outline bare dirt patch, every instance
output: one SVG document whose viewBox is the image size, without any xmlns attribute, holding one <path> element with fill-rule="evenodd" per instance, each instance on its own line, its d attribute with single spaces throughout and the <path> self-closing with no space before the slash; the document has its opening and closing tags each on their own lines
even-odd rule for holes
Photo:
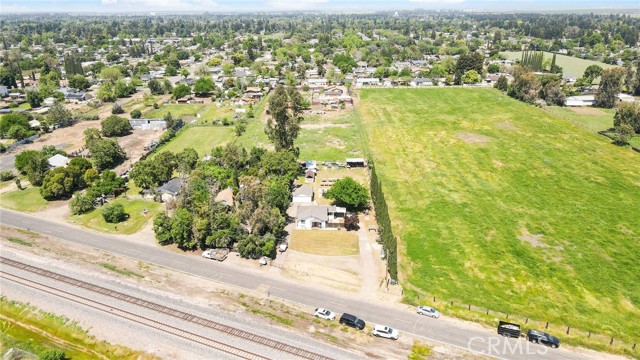
<svg viewBox="0 0 640 360">
<path fill-rule="evenodd" d="M 100 121 L 81 121 L 72 126 L 57 129 L 50 133 L 45 134 L 31 143 L 20 147 L 20 151 L 27 150 L 39 150 L 45 146 L 55 146 L 58 148 L 67 152 L 78 150 L 84 146 L 84 138 L 83 133 L 85 129 L 92 128 L 100 128 Z"/>
<path fill-rule="evenodd" d="M 507 120 L 508 121 L 503 121 L 495 123 L 496 127 L 503 129 L 510 130 L 517 130 L 517 127 L 511 122 Z"/>
<path fill-rule="evenodd" d="M 574 112 L 581 115 L 602 115 L 605 113 L 604 112 L 596 108 L 584 107 L 571 107 L 570 109 Z"/>
<path fill-rule="evenodd" d="M 315 284 L 331 289 L 338 289 L 350 292 L 356 292 L 360 290 L 361 284 L 361 280 L 359 274 L 360 260 L 359 256 L 324 256 L 305 254 L 290 249 L 283 270 L 283 274 L 291 278 Z"/>
<path fill-rule="evenodd" d="M 299 126 L 303 129 L 323 129 L 328 127 L 332 127 L 345 128 L 350 126 L 350 124 L 344 124 L 324 123 L 318 123 L 314 124 L 303 124 Z"/>
<path fill-rule="evenodd" d="M 469 144 L 474 144 L 476 143 L 481 144 L 489 142 L 493 139 L 492 138 L 484 135 L 472 133 L 463 132 L 456 135 L 461 140 Z"/>
<path fill-rule="evenodd" d="M 122 164 L 117 167 L 114 171 L 119 174 L 123 173 L 127 169 L 139 160 L 146 152 L 144 146 L 154 140 L 159 139 L 162 134 L 162 131 L 146 130 L 134 130 L 131 134 L 118 138 L 118 142 L 127 154 L 128 159 Z"/>
</svg>

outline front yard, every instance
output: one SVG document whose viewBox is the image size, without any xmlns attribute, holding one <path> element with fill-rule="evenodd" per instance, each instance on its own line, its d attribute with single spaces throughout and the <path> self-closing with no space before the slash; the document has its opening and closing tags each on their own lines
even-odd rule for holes
<svg viewBox="0 0 640 360">
<path fill-rule="evenodd" d="M 291 234 L 290 249 L 308 254 L 330 256 L 351 256 L 359 254 L 359 250 L 358 237 L 356 232 L 349 232 L 342 230 L 293 230 Z"/>
<path fill-rule="evenodd" d="M 125 207 L 125 212 L 130 216 L 126 221 L 115 224 L 107 223 L 104 219 L 101 212 L 103 209 L 99 208 L 89 213 L 81 215 L 74 215 L 70 217 L 70 221 L 101 232 L 124 234 L 132 234 L 137 232 L 162 209 L 161 204 L 151 201 L 137 199 L 133 200 L 121 199 L 117 199 L 110 202 L 113 203 L 120 203 Z M 144 209 L 148 210 L 145 215 Z"/>
</svg>

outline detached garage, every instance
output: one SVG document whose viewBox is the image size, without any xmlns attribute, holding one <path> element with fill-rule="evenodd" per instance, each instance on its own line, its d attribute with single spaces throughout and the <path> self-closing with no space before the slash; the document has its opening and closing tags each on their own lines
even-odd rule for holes
<svg viewBox="0 0 640 360">
<path fill-rule="evenodd" d="M 299 187 L 293 192 L 292 201 L 294 203 L 309 203 L 313 201 L 313 189 L 311 186 L 307 185 L 303 185 Z"/>
</svg>

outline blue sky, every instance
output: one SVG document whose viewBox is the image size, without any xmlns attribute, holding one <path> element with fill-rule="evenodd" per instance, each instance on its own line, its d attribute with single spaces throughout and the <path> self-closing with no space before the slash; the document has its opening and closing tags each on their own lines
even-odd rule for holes
<svg viewBox="0 0 640 360">
<path fill-rule="evenodd" d="M 0 0 L 0 13 L 31 12 L 108 12 L 112 13 L 188 11 L 192 12 L 257 11 L 330 10 L 354 11 L 372 9 L 409 9 L 413 8 L 434 9 L 468 9 L 505 10 L 523 10 L 597 9 L 633 8 L 640 9 L 640 0 L 501 0 L 318 0 L 155 0 Z"/>
</svg>

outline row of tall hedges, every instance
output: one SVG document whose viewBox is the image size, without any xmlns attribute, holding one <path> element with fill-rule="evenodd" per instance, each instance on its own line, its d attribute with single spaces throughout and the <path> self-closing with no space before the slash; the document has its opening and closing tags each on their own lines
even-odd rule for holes
<svg viewBox="0 0 640 360">
<path fill-rule="evenodd" d="M 373 162 L 370 158 L 369 162 L 370 172 L 370 186 L 373 203 L 375 209 L 377 222 L 382 243 L 387 253 L 388 272 L 392 280 L 397 280 L 397 240 L 393 233 L 387 205 L 382 188 L 382 186 L 377 176 Z"/>
</svg>

